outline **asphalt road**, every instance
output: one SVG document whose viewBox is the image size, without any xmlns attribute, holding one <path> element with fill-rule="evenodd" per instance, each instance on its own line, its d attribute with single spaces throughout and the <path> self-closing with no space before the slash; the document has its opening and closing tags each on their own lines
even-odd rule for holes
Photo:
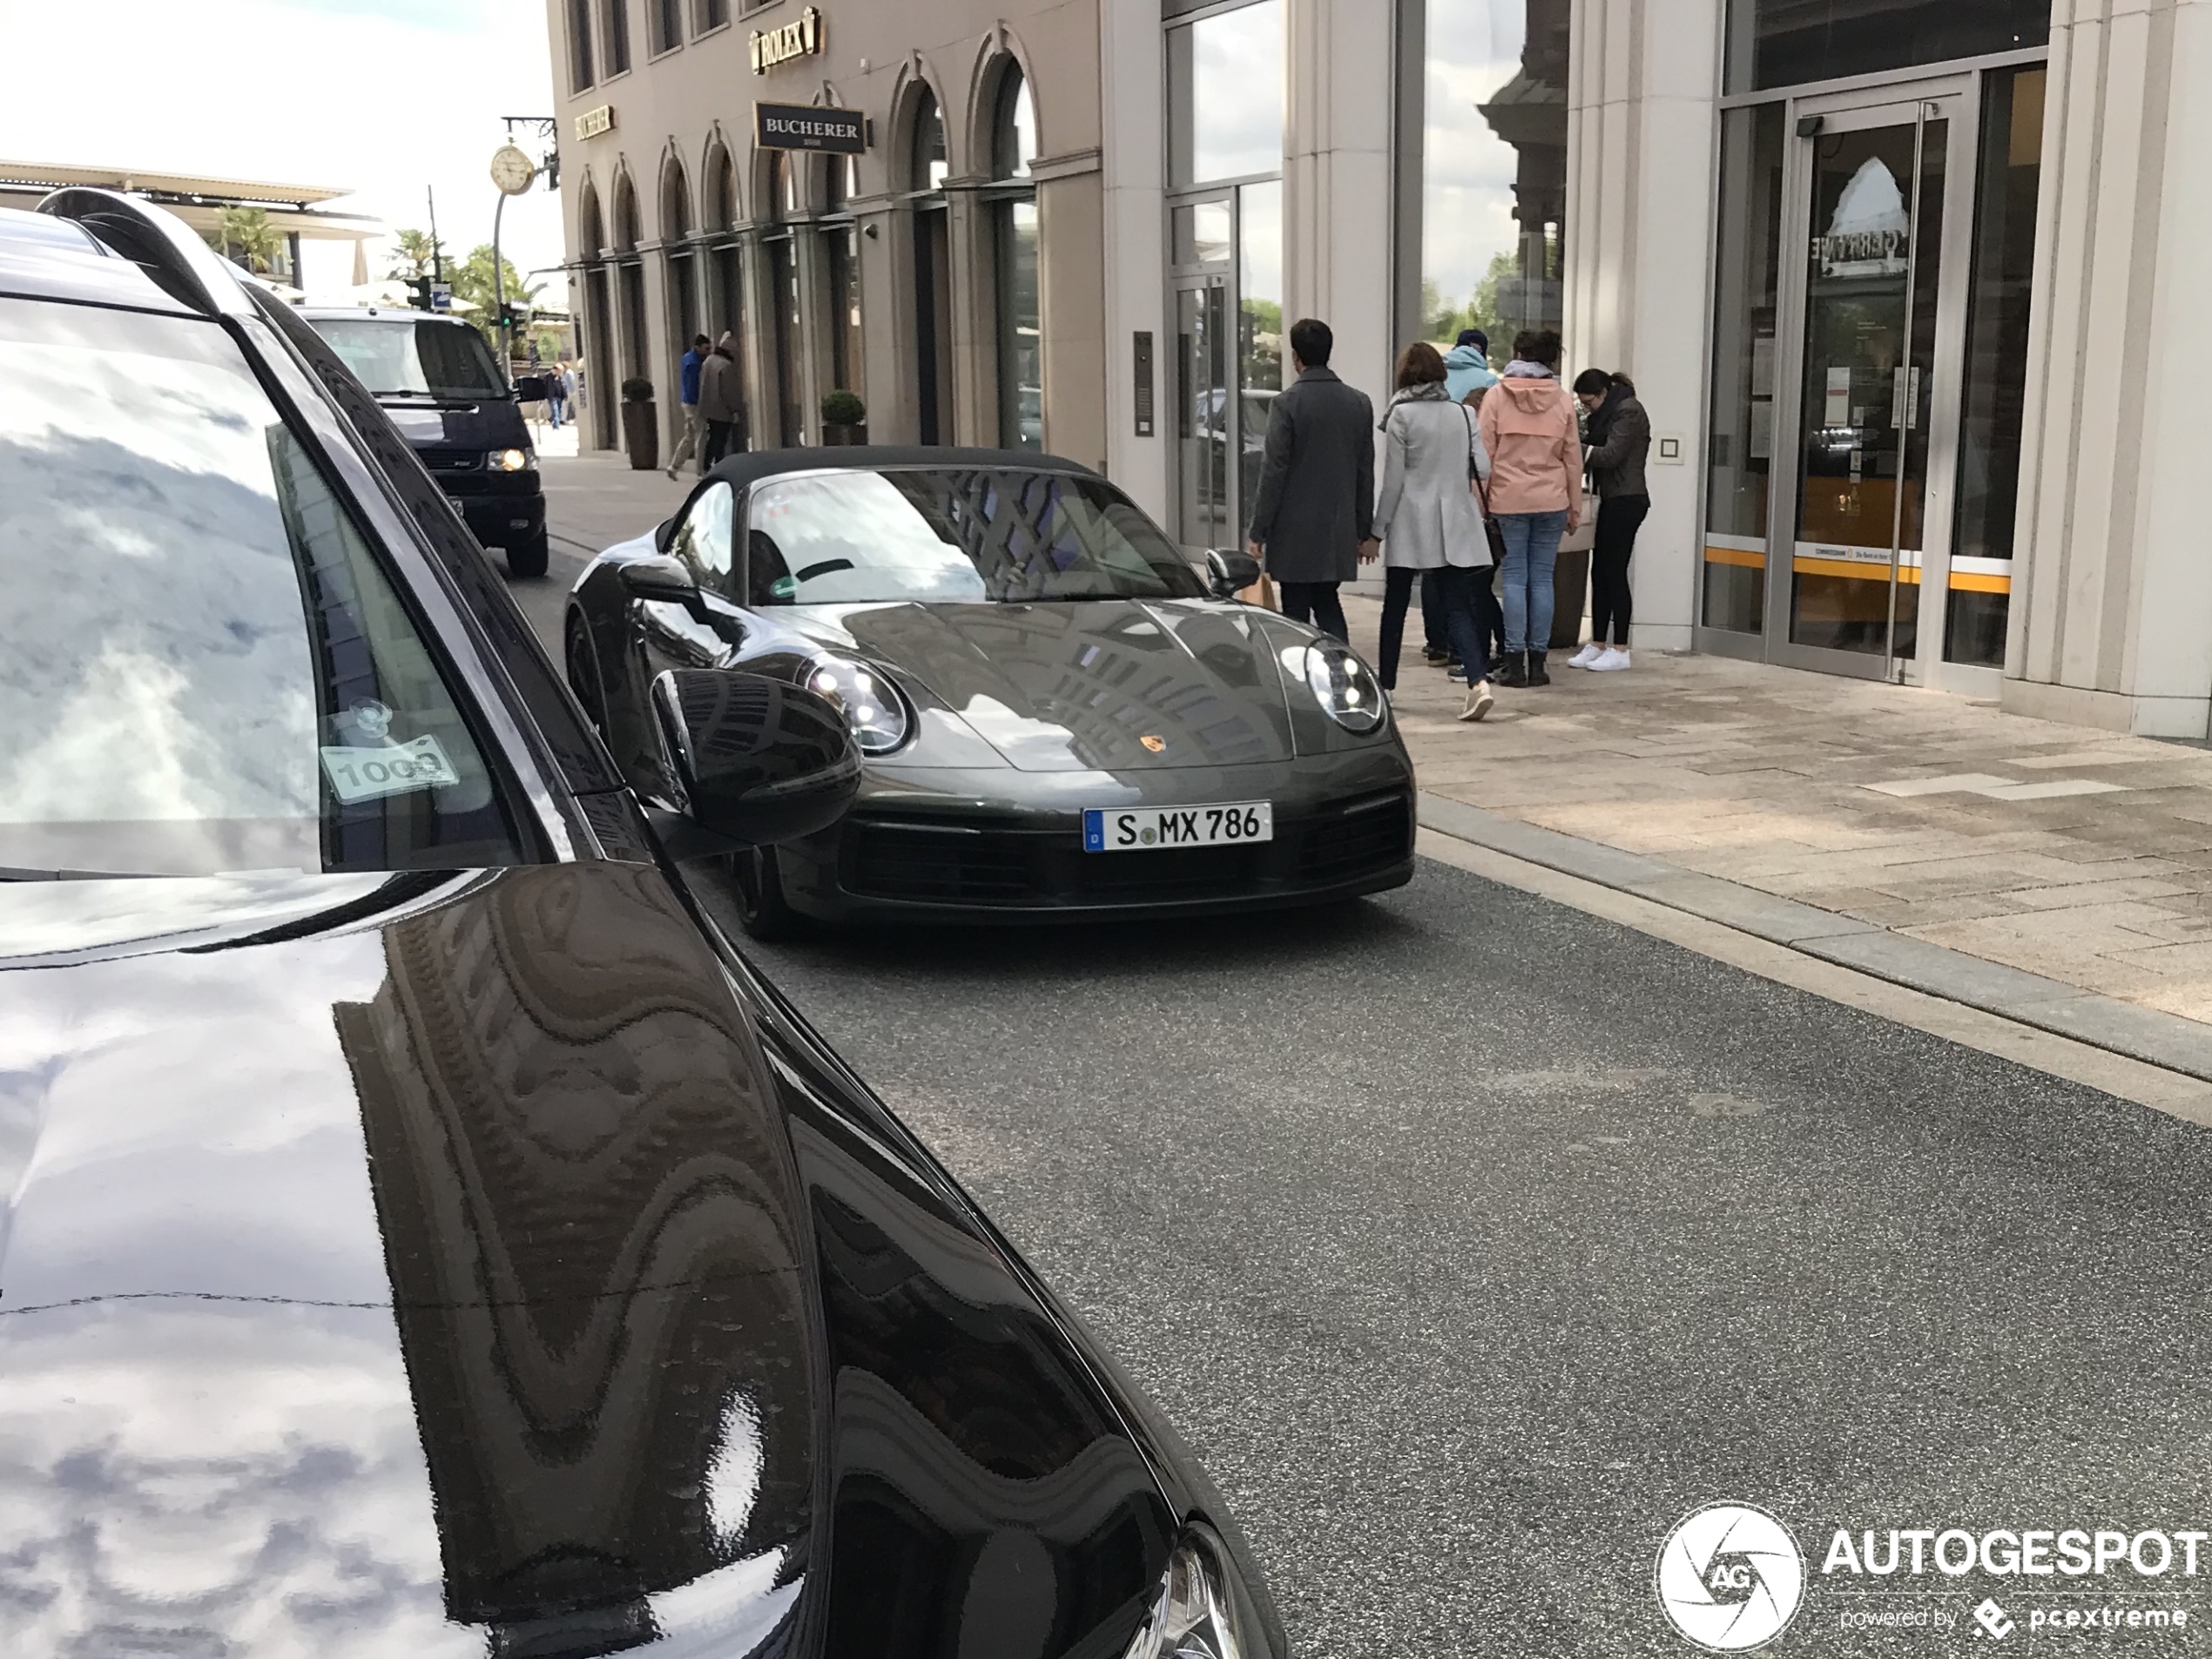
<svg viewBox="0 0 2212 1659">
<path fill-rule="evenodd" d="M 1792 1525 L 1814 1581 L 1777 1654 L 1973 1652 L 1972 1629 L 1842 1630 L 1848 1611 L 1967 1609 L 1992 1593 L 2027 1633 L 2030 1606 L 2212 1608 L 2196 1581 L 2036 1579 L 2044 1589 L 2167 1589 L 2150 1600 L 2015 1595 L 2020 1578 L 1819 1579 L 1834 1527 L 2188 1529 L 2212 1516 L 2212 1402 L 2206 1395 L 2212 1136 L 2141 1109 L 1773 984 L 1542 900 L 1428 864 L 1412 888 L 1346 911 L 1190 928 L 854 935 L 761 952 L 780 983 L 933 1146 L 1160 1400 L 1213 1471 L 1267 1565 L 1300 1659 L 1403 1654 L 1683 1655 L 1654 1596 L 1654 1559 L 1676 1519 L 1714 1501 L 1759 1504 Z M 2197 1637 L 2123 1630 L 2105 1637 L 2133 1652 L 2197 1652 Z M 1936 1597 L 1845 1597 L 1844 1587 L 1937 1590 Z"/>
<path fill-rule="evenodd" d="M 1822 1575 L 1833 1530 L 2212 1527 L 2210 1135 L 2153 1112 L 1812 997 L 1463 872 L 1426 863 L 1413 887 L 1345 909 L 1191 927 L 851 934 L 759 952 L 781 985 L 932 1145 L 1160 1401 L 1214 1473 L 1268 1569 L 1300 1659 L 1373 1659 L 1373 1655 L 1688 1655 L 1655 1595 L 1653 1562 L 1677 1518 L 1717 1501 L 1756 1504 L 1783 1518 L 1810 1557 L 1804 1603 L 1774 1654 L 1983 1652 L 1968 1610 L 1990 1595 L 2033 1646 L 2033 1610 L 2184 1609 L 2188 1633 L 2120 1629 L 2094 1639 L 2136 1655 L 2212 1649 L 2212 1545 L 2199 1578 Z M 581 546 L 604 544 L 640 507 L 615 502 L 517 595 L 550 644 Z M 1953 1628 L 1843 1629 L 1847 1615 L 1940 1612 Z"/>
</svg>

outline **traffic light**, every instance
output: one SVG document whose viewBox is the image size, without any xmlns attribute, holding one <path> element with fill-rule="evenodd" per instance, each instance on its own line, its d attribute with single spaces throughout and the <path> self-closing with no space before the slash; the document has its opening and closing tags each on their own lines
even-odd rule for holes
<svg viewBox="0 0 2212 1659">
<path fill-rule="evenodd" d="M 410 304 L 415 308 L 427 312 L 433 310 L 432 292 L 432 279 L 426 274 L 408 280 L 407 285 L 412 294 Z"/>
</svg>

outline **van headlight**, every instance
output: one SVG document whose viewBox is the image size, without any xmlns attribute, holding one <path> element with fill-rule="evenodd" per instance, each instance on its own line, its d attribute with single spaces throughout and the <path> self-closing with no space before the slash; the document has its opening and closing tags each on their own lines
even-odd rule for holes
<svg viewBox="0 0 2212 1659">
<path fill-rule="evenodd" d="M 487 452 L 487 465 L 490 470 L 509 473 L 536 469 L 536 463 L 534 452 L 527 448 L 509 448 Z"/>
<path fill-rule="evenodd" d="M 1322 708 L 1338 725 L 1357 734 L 1371 733 L 1381 725 L 1385 712 L 1385 698 L 1378 683 L 1368 667 L 1348 646 L 1333 640 L 1325 640 L 1306 647 L 1304 665 L 1306 682 Z"/>
<path fill-rule="evenodd" d="M 1186 1530 L 1175 1548 L 1147 1618 L 1124 1652 L 1123 1659 L 1265 1659 L 1264 1649 L 1244 1632 L 1227 1578 L 1226 1552 L 1211 1533 L 1195 1526 Z"/>
<path fill-rule="evenodd" d="M 844 717 L 855 745 L 864 756 L 880 756 L 895 751 L 907 740 L 912 726 L 903 698 L 883 674 L 864 664 L 841 658 L 819 658 L 809 667 L 802 685 L 835 704 Z"/>
</svg>

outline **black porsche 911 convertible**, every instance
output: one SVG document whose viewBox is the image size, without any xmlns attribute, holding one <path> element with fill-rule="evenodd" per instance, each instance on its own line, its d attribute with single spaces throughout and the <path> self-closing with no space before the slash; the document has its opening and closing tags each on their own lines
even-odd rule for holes
<svg viewBox="0 0 2212 1659">
<path fill-rule="evenodd" d="M 658 530 L 602 552 L 575 584 L 564 632 L 570 680 L 635 790 L 658 807 L 681 807 L 652 708 L 656 680 L 674 670 L 738 667 L 819 691 L 840 706 L 863 759 L 856 805 L 832 828 L 737 856 L 733 874 L 744 924 L 765 936 L 806 917 L 965 918 L 1196 914 L 1353 898 L 1408 881 L 1413 853 L 1413 769 L 1378 683 L 1355 651 L 1314 630 L 1232 599 L 1258 573 L 1244 555 L 1212 554 L 1206 579 L 1115 486 L 1081 465 L 1026 453 L 865 448 L 762 452 L 725 461 Z"/>
<path fill-rule="evenodd" d="M 855 1077 L 699 906 L 448 496 L 329 345 L 159 207 L 93 191 L 64 191 L 39 213 L 0 212 L 0 1655 L 301 1659 L 1284 1659 L 1283 1631 L 1222 1500 L 1157 1411 L 890 1109 Z M 851 802 L 860 768 L 846 713 L 805 686 L 712 668 L 664 678 L 654 702 L 685 810 L 661 822 L 752 843 L 819 830 Z"/>
</svg>

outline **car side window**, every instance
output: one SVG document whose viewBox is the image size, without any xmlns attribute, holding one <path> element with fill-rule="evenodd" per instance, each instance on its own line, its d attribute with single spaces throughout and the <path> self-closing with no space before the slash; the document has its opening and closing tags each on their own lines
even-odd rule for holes
<svg viewBox="0 0 2212 1659">
<path fill-rule="evenodd" d="M 717 482 L 696 497 L 671 543 L 671 555 L 684 564 L 701 588 L 726 592 L 732 565 L 734 493 L 731 485 Z"/>
</svg>

